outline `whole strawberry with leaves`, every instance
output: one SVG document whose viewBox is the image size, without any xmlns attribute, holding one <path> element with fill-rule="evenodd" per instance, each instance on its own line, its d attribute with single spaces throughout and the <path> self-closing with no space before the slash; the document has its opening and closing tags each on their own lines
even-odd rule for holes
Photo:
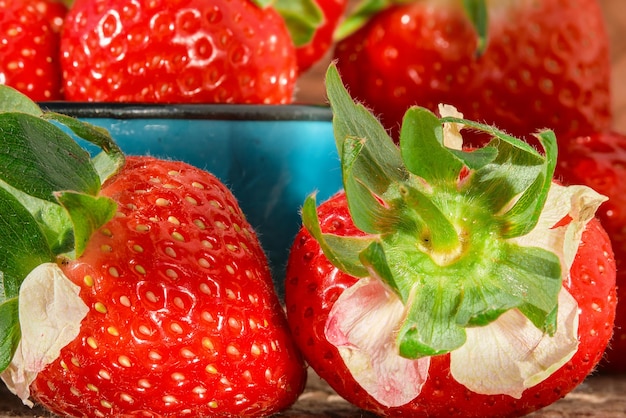
<svg viewBox="0 0 626 418">
<path fill-rule="evenodd" d="M 344 190 L 316 208 L 314 195 L 305 200 L 302 213 L 304 226 L 296 238 L 288 262 L 285 293 L 288 320 L 296 340 L 311 367 L 342 396 L 359 407 L 383 416 L 520 416 L 557 401 L 583 381 L 599 361 L 612 333 L 615 310 L 615 265 L 610 240 L 593 213 L 606 198 L 585 186 L 562 186 L 552 181 L 557 155 L 556 138 L 550 130 L 537 133 L 543 154 L 525 142 L 486 125 L 465 120 L 450 106 L 440 107 L 441 118 L 422 107 L 411 107 L 404 118 L 398 147 L 373 115 L 349 96 L 334 66 L 329 67 L 326 80 L 338 150 L 342 161 Z M 482 148 L 463 150 L 462 127 L 482 130 L 494 139 Z"/>
<path fill-rule="evenodd" d="M 64 4 L 55 0 L 0 0 L 0 83 L 15 88 L 37 101 L 58 100 L 63 98 L 59 51 L 60 35 L 64 18 L 67 10 Z"/>
<path fill-rule="evenodd" d="M 344 21 L 342 32 L 343 40 L 337 44 L 334 53 L 345 82 L 354 96 L 372 109 L 396 138 L 405 111 L 414 104 L 435 111 L 439 102 L 453 105 L 469 119 L 492 124 L 513 135 L 529 138 L 529 133 L 546 128 L 552 129 L 563 144 L 568 137 L 592 133 L 609 128 L 611 116 L 609 43 L 601 8 L 597 0 L 570 1 L 566 0 L 469 0 L 438 0 L 392 1 L 363 0 L 353 14 Z"/>
<path fill-rule="evenodd" d="M 303 390 L 306 376 L 304 363 L 290 335 L 282 307 L 274 290 L 265 254 L 232 193 L 214 175 L 184 163 L 145 157 L 124 157 L 107 133 L 83 122 L 52 112 L 43 113 L 33 102 L 5 87 L 0 93 L 4 107 L 0 117 L 0 134 L 3 145 L 0 157 L 0 207 L 0 273 L 3 277 L 0 360 L 1 378 L 26 404 L 39 403 L 60 416 L 158 416 L 162 417 L 205 416 L 265 416 L 289 407 Z M 104 151 L 93 158 L 56 124 L 64 124 L 81 137 L 101 147 Z"/>
<path fill-rule="evenodd" d="M 312 0 L 283 0 L 276 2 L 269 0 L 189 0 L 172 2 L 140 0 L 76 0 L 67 16 L 61 44 L 61 60 L 66 98 L 73 101 L 166 102 L 221 103 L 252 103 L 283 104 L 291 102 L 297 78 L 297 62 L 294 43 L 299 44 L 309 40 L 319 23 L 316 19 L 319 12 Z"/>
<path fill-rule="evenodd" d="M 624 190 L 626 190 L 626 135 L 613 131 L 606 131 L 576 138 L 563 151 L 556 170 L 557 174 L 564 184 L 585 184 L 610 198 L 598 209 L 597 216 L 611 239 L 615 255 L 617 270 L 617 309 L 614 334 L 602 364 L 602 371 L 617 373 L 626 373 L 626 213 L 624 209 L 626 205 Z"/>
</svg>

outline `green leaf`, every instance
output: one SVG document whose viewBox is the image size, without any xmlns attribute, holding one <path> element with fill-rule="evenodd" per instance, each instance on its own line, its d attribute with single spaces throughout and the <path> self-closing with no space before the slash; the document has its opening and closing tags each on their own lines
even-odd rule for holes
<svg viewBox="0 0 626 418">
<path fill-rule="evenodd" d="M 37 266 L 43 263 L 53 261 L 54 257 L 49 247 L 46 237 L 33 217 L 23 205 L 13 195 L 0 187 L 0 255 L 0 271 L 3 277 L 2 286 L 2 299 L 17 297 L 21 283 L 28 274 Z"/>
<path fill-rule="evenodd" d="M 18 299 L 16 297 L 0 302 L 0 372 L 4 371 L 9 365 L 14 355 L 20 340 L 21 336 L 19 321 L 18 304 Z M 0 281 L 2 278 L 2 274 L 0 271 Z"/>
<path fill-rule="evenodd" d="M 39 106 L 25 95 L 13 88 L 2 84 L 0 84 L 0 112 L 19 112 L 29 114 L 35 116 L 39 116 L 43 113 Z"/>
<path fill-rule="evenodd" d="M 322 11 L 315 0 L 276 0 L 274 4 L 275 9 L 279 12 L 285 21 L 293 42 L 296 47 L 308 44 L 313 37 L 316 31 L 324 22 L 324 15 Z"/>
<path fill-rule="evenodd" d="M 547 332 L 554 332 L 556 328 L 556 317 L 554 313 L 558 303 L 558 295 L 562 286 L 562 274 L 560 260 L 555 254 L 546 250 L 539 248 L 518 246 L 514 244 L 509 244 L 505 247 L 506 253 L 495 266 L 493 274 L 501 280 L 510 293 L 522 299 L 524 303 L 520 305 L 520 309 L 536 327 Z"/>
<path fill-rule="evenodd" d="M 62 124 L 69 128 L 75 135 L 99 147 L 103 152 L 94 157 L 93 162 L 101 183 L 103 183 L 122 168 L 125 162 L 125 156 L 121 149 L 113 139 L 107 130 L 76 118 L 53 112 L 45 112 L 44 117 L 49 120 L 53 120 Z M 83 191 L 76 189 L 67 188 L 58 190 L 68 190 Z"/>
<path fill-rule="evenodd" d="M 362 139 L 351 137 L 347 137 L 344 142 L 342 161 L 342 169 L 344 188 L 348 197 L 348 205 L 354 224 L 363 231 L 372 234 L 385 233 L 393 229 L 400 213 L 392 206 L 382 204 L 383 198 L 377 193 L 384 189 L 388 184 L 385 178 L 384 168 L 377 159 L 377 157 L 368 153 L 369 149 L 366 145 L 367 139 Z M 380 185 L 381 179 L 384 184 Z"/>
<path fill-rule="evenodd" d="M 396 2 L 393 0 L 361 0 L 350 14 L 348 14 L 338 26 L 335 32 L 334 37 L 335 43 L 349 36 L 360 29 L 362 27 L 375 15 Z"/>
<path fill-rule="evenodd" d="M 56 193 L 57 200 L 67 211 L 73 224 L 76 257 L 82 255 L 93 232 L 112 219 L 116 212 L 117 204 L 111 199 L 107 197 L 96 197 L 89 195 L 67 191 Z"/>
<path fill-rule="evenodd" d="M 358 255 L 363 266 L 367 268 L 370 273 L 369 276 L 379 278 L 389 285 L 402 300 L 406 302 L 404 298 L 405 295 L 396 281 L 387 261 L 383 247 L 379 241 L 374 241 Z"/>
<path fill-rule="evenodd" d="M 302 214 L 303 224 L 316 241 L 318 242 L 326 257 L 332 264 L 341 270 L 356 277 L 366 277 L 368 273 L 367 269 L 361 264 L 360 257 L 360 253 L 372 243 L 372 237 L 343 237 L 331 234 L 324 234 L 322 232 L 317 213 L 316 203 L 314 195 L 309 195 L 305 201 L 302 210 Z"/>
<path fill-rule="evenodd" d="M 464 165 L 473 170 L 478 170 L 493 162 L 498 157 L 498 151 L 496 147 L 492 146 L 486 146 L 484 147 L 469 151 L 449 149 L 449 152 L 455 155 Z"/>
<path fill-rule="evenodd" d="M 73 190 L 96 195 L 100 188 L 100 180 L 90 161 L 90 155 L 58 127 L 38 117 L 20 113 L 0 113 L 0 179 L 15 188 L 35 197 L 54 202 L 53 192 L 60 190 Z"/>
<path fill-rule="evenodd" d="M 18 190 L 1 181 L 0 186 L 14 196 L 32 215 L 46 237 L 50 248 L 53 254 L 59 254 L 71 251 L 73 247 L 74 241 L 71 222 L 67 213 L 59 204 L 36 198 Z"/>
<path fill-rule="evenodd" d="M 427 281 L 415 286 L 414 293 L 410 299 L 407 317 L 398 333 L 398 343 L 401 356 L 412 359 L 443 354 L 462 346 L 466 339 L 466 331 L 455 322 L 455 315 L 461 296 L 460 290 L 447 283 L 448 279 L 444 278 L 430 277 Z"/>
<path fill-rule="evenodd" d="M 443 127 L 441 121 L 431 112 L 424 108 L 414 106 L 408 109 L 403 118 L 400 135 L 400 149 L 404 163 L 409 171 L 427 181 L 430 185 L 441 182 L 453 182 L 457 180 L 459 173 L 463 167 L 463 162 L 456 157 L 443 143 Z"/>
<path fill-rule="evenodd" d="M 334 62 L 328 68 L 326 75 L 327 94 L 333 114 L 333 126 L 338 155 L 343 156 L 344 140 L 349 137 L 367 140 L 364 142 L 366 153 L 376 159 L 381 177 L 369 186 L 375 194 L 382 195 L 392 182 L 404 181 L 408 175 L 403 163 L 399 150 L 380 122 L 362 105 L 354 102 L 343 84 Z"/>
<path fill-rule="evenodd" d="M 464 8 L 474 27 L 478 37 L 478 43 L 476 53 L 479 56 L 483 54 L 487 46 L 488 36 L 488 8 L 485 0 L 463 0 Z"/>
<path fill-rule="evenodd" d="M 547 154 L 535 180 L 524 192 L 510 210 L 509 210 L 502 216 L 506 221 L 506 227 L 503 231 L 505 237 L 508 238 L 522 236 L 531 231 L 536 225 L 539 219 L 541 213 L 545 205 L 552 182 L 557 160 L 557 139 L 552 131 L 544 131 L 536 135 Z"/>
</svg>

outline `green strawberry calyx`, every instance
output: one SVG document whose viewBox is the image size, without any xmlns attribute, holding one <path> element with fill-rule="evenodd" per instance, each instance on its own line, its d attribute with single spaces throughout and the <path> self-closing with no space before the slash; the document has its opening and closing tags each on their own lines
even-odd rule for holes
<svg viewBox="0 0 626 418">
<path fill-rule="evenodd" d="M 302 46 L 308 44 L 312 39 L 316 31 L 324 23 L 324 16 L 323 12 L 315 0 L 252 0 L 254 4 L 261 8 L 263 8 L 271 6 L 275 8 L 284 20 L 293 42 L 296 47 Z"/>
<path fill-rule="evenodd" d="M 536 133 L 544 153 L 494 128 L 466 120 L 451 106 L 440 106 L 441 118 L 423 108 L 413 107 L 405 114 L 398 147 L 373 115 L 349 96 L 333 63 L 326 75 L 327 91 L 333 114 L 334 133 L 341 161 L 344 188 L 352 221 L 367 236 L 345 237 L 321 232 L 313 194 L 303 203 L 302 221 L 334 266 L 360 279 L 342 294 L 331 309 L 326 325 L 326 339 L 337 347 L 352 376 L 377 400 L 388 407 L 405 404 L 419 395 L 432 356 L 450 354 L 451 371 L 456 380 L 477 393 L 520 396 L 523 391 L 548 377 L 573 356 L 577 349 L 577 302 L 564 287 L 584 229 L 605 197 L 584 186 L 563 187 L 552 182 L 557 154 L 556 139 L 550 130 Z M 463 150 L 460 130 L 467 127 L 489 133 L 493 139 L 482 148 Z"/>
<path fill-rule="evenodd" d="M 29 369 L 29 365 L 45 366 L 53 353 L 57 353 L 71 335 L 86 312 L 76 290 L 57 266 L 63 259 L 81 256 L 91 234 L 115 215 L 118 206 L 110 199 L 99 195 L 101 184 L 124 165 L 124 155 L 105 130 L 64 115 L 45 111 L 24 95 L 7 86 L 0 86 L 0 214 L 0 298 L 0 371 L 3 379 L 11 387 L 18 382 L 27 392 L 29 378 L 36 375 L 36 370 Z M 93 157 L 76 139 L 85 140 L 102 150 Z M 35 315 L 42 321 L 34 321 Z M 44 308 L 50 311 L 42 314 Z"/>
</svg>

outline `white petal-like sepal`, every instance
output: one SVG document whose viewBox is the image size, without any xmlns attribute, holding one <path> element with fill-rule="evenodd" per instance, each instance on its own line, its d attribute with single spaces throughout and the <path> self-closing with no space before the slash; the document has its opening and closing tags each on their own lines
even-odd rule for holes
<svg viewBox="0 0 626 418">
<path fill-rule="evenodd" d="M 390 407 L 404 405 L 418 396 L 427 377 L 430 359 L 426 358 L 415 360 L 400 357 L 396 341 L 396 332 L 405 314 L 405 308 L 401 301 L 380 279 L 364 278 L 342 293 L 332 308 L 327 321 L 325 332 L 327 340 L 337 347 L 342 358 L 353 377 L 373 398 L 383 405 Z"/>
<path fill-rule="evenodd" d="M 80 288 L 69 280 L 55 263 L 45 263 L 37 267 L 24 279 L 19 292 L 19 318 L 21 330 L 21 339 L 10 365 L 0 376 L 10 390 L 21 398 L 23 403 L 32 407 L 29 388 L 39 372 L 59 357 L 61 349 L 78 337 L 81 322 L 90 310 L 79 296 Z"/>
<path fill-rule="evenodd" d="M 487 326 L 467 329 L 467 341 L 463 346 L 451 353 L 451 374 L 457 381 L 476 393 L 489 395 L 507 394 L 515 398 L 520 398 L 524 390 L 543 381 L 572 358 L 578 347 L 578 306 L 575 300 L 563 287 L 558 298 L 559 308 L 557 318 L 557 332 L 551 337 L 538 329 L 522 314 L 516 309 L 508 311 L 495 321 Z"/>
<path fill-rule="evenodd" d="M 443 141 L 445 146 L 452 149 L 461 150 L 463 145 L 463 138 L 460 132 L 463 129 L 464 125 L 460 123 L 444 123 L 443 128 L 444 132 Z M 463 114 L 458 111 L 454 106 L 445 104 L 439 104 L 438 109 L 441 117 L 455 117 L 461 119 L 463 118 Z"/>
</svg>

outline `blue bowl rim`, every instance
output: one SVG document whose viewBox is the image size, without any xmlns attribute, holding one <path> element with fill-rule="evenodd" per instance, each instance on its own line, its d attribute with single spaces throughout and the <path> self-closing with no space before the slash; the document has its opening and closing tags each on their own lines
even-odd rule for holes
<svg viewBox="0 0 626 418">
<path fill-rule="evenodd" d="M 79 118 L 145 119 L 176 119 L 211 120 L 252 121 L 332 121 L 332 113 L 329 107 L 324 105 L 300 104 L 273 105 L 257 104 L 150 104 L 128 103 L 104 103 L 60 102 L 42 102 L 38 103 L 42 109 Z"/>
</svg>

